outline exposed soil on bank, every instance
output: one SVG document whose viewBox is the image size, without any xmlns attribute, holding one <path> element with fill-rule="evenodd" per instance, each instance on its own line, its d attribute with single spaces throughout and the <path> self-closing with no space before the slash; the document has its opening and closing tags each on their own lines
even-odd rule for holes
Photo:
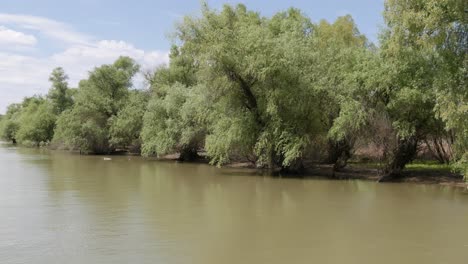
<svg viewBox="0 0 468 264">
<path fill-rule="evenodd" d="M 280 174 L 282 173 L 267 170 L 257 169 L 253 163 L 249 162 L 234 162 L 223 167 L 239 170 L 239 172 L 243 172 L 255 175 L 271 175 L 275 177 L 296 178 L 314 178 L 319 177 L 334 180 L 364 180 L 377 182 L 381 176 L 379 169 L 370 166 L 366 163 L 358 163 L 348 164 L 348 166 L 338 172 L 333 173 L 333 165 L 323 164 L 308 164 L 306 170 L 301 174 Z M 401 177 L 392 181 L 392 183 L 434 184 L 462 188 L 468 190 L 468 183 L 464 180 L 462 175 L 443 169 L 408 169 L 403 172 Z M 178 154 L 164 156 L 156 160 L 176 161 L 178 158 Z M 199 159 L 189 163 L 209 163 L 202 154 Z"/>
<path fill-rule="evenodd" d="M 299 175 L 281 175 L 277 173 L 272 174 L 283 177 L 304 178 L 310 178 L 321 177 L 334 180 L 360 180 L 373 181 L 377 182 L 380 178 L 381 172 L 375 168 L 370 168 L 365 164 L 352 164 L 343 169 L 338 172 L 333 173 L 332 165 L 317 164 L 313 166 L 309 166 L 303 174 Z M 460 188 L 468 189 L 468 182 L 465 182 L 462 175 L 445 170 L 436 170 L 423 169 L 419 170 L 415 169 L 404 170 L 401 177 L 392 181 L 392 183 L 404 183 L 427 184 L 435 184 Z M 250 163 L 234 163 L 225 166 L 230 168 L 255 170 L 255 167 Z M 269 172 L 257 172 L 260 174 L 266 174 Z"/>
<path fill-rule="evenodd" d="M 408 183 L 431 184 L 437 184 L 441 185 L 457 187 L 468 188 L 468 184 L 464 181 L 463 176 L 455 173 L 444 170 L 405 170 L 402 174 L 402 176 L 392 181 L 396 183 Z M 378 169 L 363 168 L 358 165 L 351 165 L 344 169 L 340 172 L 334 173 L 338 179 L 358 179 L 363 180 L 378 181 L 380 177 L 380 173 Z M 329 175 L 332 175 L 332 169 L 331 166 L 328 170 Z"/>
</svg>

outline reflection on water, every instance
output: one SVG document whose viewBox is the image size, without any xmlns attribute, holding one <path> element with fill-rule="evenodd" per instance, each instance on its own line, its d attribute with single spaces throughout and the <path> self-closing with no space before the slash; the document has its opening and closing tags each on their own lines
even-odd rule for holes
<svg viewBox="0 0 468 264">
<path fill-rule="evenodd" d="M 112 161 L 106 161 L 100 156 L 83 156 L 43 150 L 8 148 L 4 144 L 0 149 L 0 263 L 330 263 L 464 263 L 468 257 L 468 195 L 454 188 L 426 185 L 397 184 L 379 185 L 372 182 L 283 179 L 246 175 L 240 170 L 220 169 L 205 165 L 150 161 L 137 157 L 112 157 Z"/>
</svg>

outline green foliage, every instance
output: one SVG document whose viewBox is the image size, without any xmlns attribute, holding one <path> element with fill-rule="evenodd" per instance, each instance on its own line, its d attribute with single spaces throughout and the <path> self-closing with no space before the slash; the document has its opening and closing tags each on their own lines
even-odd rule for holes
<svg viewBox="0 0 468 264">
<path fill-rule="evenodd" d="M 18 130 L 15 135 L 18 142 L 24 145 L 34 145 L 39 146 L 40 143 L 46 143 L 50 141 L 54 134 L 55 123 L 57 117 L 54 111 L 53 105 L 45 99 L 41 98 L 33 98 L 23 106 L 19 120 L 20 125 Z"/>
<path fill-rule="evenodd" d="M 68 87 L 67 81 L 68 77 L 65 73 L 63 69 L 59 67 L 59 68 L 54 69 L 49 78 L 49 80 L 52 84 L 52 86 L 48 93 L 48 97 L 52 103 L 54 107 L 54 111 L 58 114 L 62 113 L 64 111 L 72 106 L 73 102 L 73 94 Z"/>
<path fill-rule="evenodd" d="M 173 45 L 169 56 L 170 58 L 170 62 L 169 67 L 163 66 L 157 68 L 155 72 L 147 77 L 153 91 L 158 93 L 159 87 L 166 85 L 171 85 L 177 82 L 185 85 L 186 86 L 192 86 L 197 84 L 197 80 L 196 76 L 197 68 L 193 58 L 190 54 L 186 54 L 181 51 L 179 47 Z"/>
<path fill-rule="evenodd" d="M 302 153 L 318 130 L 316 100 L 310 90 L 302 73 L 306 62 L 302 54 L 306 53 L 308 40 L 313 29 L 312 23 L 297 10 L 293 9 L 277 14 L 271 19 L 260 17 L 256 12 L 248 11 L 244 5 L 233 7 L 226 5 L 220 12 L 204 7 L 202 18 L 187 18 L 179 27 L 177 36 L 183 44 L 181 48 L 182 52 L 193 56 L 199 69 L 197 73 L 199 82 L 204 82 L 205 95 L 212 109 L 208 122 L 208 133 L 205 147 L 214 164 L 222 164 L 229 161 L 239 151 L 244 155 L 255 154 L 259 166 L 288 166 L 298 159 L 302 159 Z"/>
<path fill-rule="evenodd" d="M 205 150 L 212 164 L 220 165 L 238 160 L 250 160 L 260 167 L 300 170 L 303 160 L 322 155 L 321 149 L 328 149 L 330 161 L 337 166 L 341 161 L 345 166 L 357 141 L 377 146 L 387 175 L 397 175 L 415 158 L 421 143 L 436 139 L 440 147 L 454 148 L 454 167 L 467 175 L 468 165 L 468 108 L 467 69 L 468 63 L 466 9 L 464 0 L 386 0 L 384 15 L 386 26 L 382 31 L 379 46 L 374 46 L 359 31 L 351 16 L 340 17 L 332 23 L 321 21 L 315 24 L 299 10 L 292 8 L 269 17 L 264 17 L 242 5 L 225 5 L 219 12 L 203 4 L 200 16 L 186 17 L 177 27 L 169 64 L 144 75 L 151 86 L 148 91 L 130 91 L 131 81 L 139 68 L 131 58 L 121 57 L 115 63 L 95 68 L 77 89 L 68 89 L 67 77 L 62 68 L 55 69 L 50 76 L 52 86 L 46 99 L 38 97 L 26 98 L 22 104 L 12 105 L 0 120 L 0 137 L 14 142 L 48 142 L 53 136 L 55 143 L 64 147 L 86 152 L 105 153 L 119 149 L 142 148 L 143 155 L 180 153 L 182 159 L 195 157 L 198 151 Z"/>
<path fill-rule="evenodd" d="M 0 137 L 6 140 L 11 141 L 16 144 L 16 134 L 20 126 L 19 119 L 21 108 L 21 104 L 12 104 L 8 106 L 6 114 L 3 116 L 0 122 Z"/>
<path fill-rule="evenodd" d="M 315 30 L 310 42 L 310 49 L 307 53 L 311 60 L 307 73 L 309 77 L 308 83 L 312 86 L 319 99 L 319 104 L 322 111 L 321 121 L 324 127 L 328 143 L 328 156 L 324 161 L 334 164 L 334 169 L 338 169 L 346 165 L 347 160 L 351 157 L 355 141 L 366 123 L 368 114 L 362 98 L 365 93 L 364 76 L 358 74 L 370 55 L 372 46 L 368 42 L 365 36 L 360 33 L 350 15 L 339 17 L 332 25 L 326 21 L 321 21 L 315 26 Z"/>
<path fill-rule="evenodd" d="M 159 92 L 166 94 L 163 96 L 153 96 L 149 102 L 147 111 L 144 117 L 144 126 L 142 132 L 143 147 L 142 151 L 144 155 L 149 155 L 156 154 L 160 156 L 177 152 L 181 152 L 187 148 L 191 148 L 198 149 L 203 139 L 204 133 L 203 125 L 198 122 L 197 117 L 200 106 L 196 92 L 199 87 L 187 87 L 179 83 L 176 83 L 170 86 L 163 86 L 159 88 Z"/>
<path fill-rule="evenodd" d="M 407 74 L 402 77 L 407 83 L 417 87 L 427 98 L 429 94 L 433 109 L 436 113 L 435 118 L 440 118 L 445 124 L 446 129 L 452 131 L 456 138 L 455 143 L 458 165 L 466 175 L 468 165 L 466 157 L 468 150 L 468 95 L 466 70 L 468 63 L 467 41 L 468 35 L 468 26 L 466 22 L 466 3 L 462 0 L 437 0 L 419 1 L 387 0 L 384 16 L 389 26 L 385 35 L 383 49 L 390 55 L 398 54 L 399 61 L 403 61 L 397 65 L 406 68 Z M 420 104 L 415 104 L 414 113 L 428 112 L 428 107 L 419 108 Z"/>
<path fill-rule="evenodd" d="M 121 111 L 115 116 L 111 117 L 110 121 L 110 137 L 111 135 L 110 144 L 114 147 L 119 147 L 124 149 L 128 147 L 138 148 L 139 149 L 141 145 L 140 135 L 143 124 L 143 116 L 145 112 L 150 95 L 148 91 L 143 91 L 135 90 L 130 92 L 129 99 Z"/>
<path fill-rule="evenodd" d="M 132 59 L 125 57 L 121 57 L 111 65 L 104 65 L 91 71 L 88 79 L 80 82 L 75 104 L 71 109 L 64 112 L 59 118 L 57 124 L 56 134 L 54 139 L 55 143 L 61 145 L 66 148 L 79 150 L 84 152 L 105 153 L 112 151 L 113 147 L 110 142 L 111 138 L 110 130 L 113 118 L 123 109 L 128 102 L 129 93 L 128 89 L 132 86 L 131 80 L 139 68 Z"/>
<path fill-rule="evenodd" d="M 7 112 L 0 122 L 0 135 L 3 139 L 24 145 L 38 146 L 42 143 L 47 143 L 52 139 L 55 126 L 56 116 L 54 112 L 53 107 L 49 101 L 41 97 L 26 97 L 21 104 L 13 104 L 9 106 Z"/>
<path fill-rule="evenodd" d="M 173 45 L 170 55 L 170 63 L 168 67 L 160 67 L 148 78 L 151 85 L 152 97 L 148 105 L 148 108 L 144 116 L 144 124 L 141 136 L 143 143 L 142 153 L 147 156 L 156 154 L 160 156 L 173 153 L 180 153 L 180 160 L 196 158 L 197 152 L 203 145 L 206 127 L 201 114 L 204 108 L 204 103 L 202 103 L 201 88 L 197 86 L 197 67 L 192 56 L 183 52 L 179 47 Z"/>
<path fill-rule="evenodd" d="M 343 127 L 356 131 L 350 121 L 354 116 L 363 129 L 370 131 L 370 135 L 383 151 L 382 158 L 386 164 L 385 172 L 389 175 L 396 175 L 415 157 L 418 147 L 424 139 L 440 130 L 441 122 L 435 111 L 437 96 L 434 88 L 435 78 L 439 69 L 435 67 L 439 55 L 435 49 L 427 48 L 421 33 L 425 30 L 424 23 L 417 25 L 422 17 L 418 10 L 424 10 L 425 3 L 417 0 L 411 1 L 390 0 L 386 2 L 384 16 L 387 27 L 382 31 L 380 47 L 375 53 L 371 47 L 369 54 L 359 55 L 351 62 L 357 62 L 351 72 L 350 86 L 345 88 L 346 93 L 352 96 L 344 96 L 345 102 L 339 117 L 330 131 L 335 137 L 344 136 Z M 351 114 L 360 109 L 357 115 Z M 346 115 L 349 119 L 342 118 Z"/>
</svg>

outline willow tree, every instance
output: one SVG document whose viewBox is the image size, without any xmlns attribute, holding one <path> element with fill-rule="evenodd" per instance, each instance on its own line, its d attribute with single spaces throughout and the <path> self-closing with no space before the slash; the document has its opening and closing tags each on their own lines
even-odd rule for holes
<svg viewBox="0 0 468 264">
<path fill-rule="evenodd" d="M 51 103 L 45 98 L 37 96 L 23 98 L 22 103 L 9 105 L 6 113 L 0 122 L 0 138 L 2 138 L 12 142 L 30 146 L 38 146 L 50 142 L 53 136 L 57 116 Z"/>
<path fill-rule="evenodd" d="M 141 134 L 143 142 L 143 146 L 142 150 L 144 155 L 150 155 L 157 154 L 159 157 L 167 154 L 179 153 L 179 160 L 184 161 L 192 161 L 198 158 L 198 152 L 203 146 L 203 141 L 205 133 L 203 122 L 197 117 L 203 105 L 199 100 L 201 98 L 196 93 L 198 86 L 188 87 L 180 83 L 174 83 L 176 84 L 158 87 L 158 91 L 165 95 L 153 96 L 148 104 L 147 111 L 144 116 L 144 126 Z"/>
<path fill-rule="evenodd" d="M 19 120 L 21 112 L 21 104 L 10 104 L 7 108 L 6 114 L 2 116 L 2 118 L 0 122 L 0 138 L 4 139 L 11 142 L 11 143 L 15 144 L 17 143 L 16 134 L 18 130 L 20 125 Z"/>
<path fill-rule="evenodd" d="M 151 85 L 152 96 L 148 104 L 147 110 L 144 116 L 144 125 L 141 135 L 143 143 L 142 153 L 145 155 L 155 155 L 162 156 L 168 154 L 179 153 L 179 160 L 184 161 L 190 161 L 198 158 L 198 152 L 203 146 L 206 128 L 201 112 L 204 108 L 205 104 L 201 103 L 202 97 L 200 94 L 201 89 L 197 85 L 197 79 L 196 74 L 197 68 L 194 60 L 190 54 L 182 53 L 177 46 L 173 46 L 170 55 L 170 64 L 159 68 L 148 78 Z"/>
<path fill-rule="evenodd" d="M 211 108 L 207 116 L 208 122 L 208 130 L 205 147 L 211 162 L 219 165 L 230 161 L 234 155 L 254 156 L 257 165 L 263 167 L 300 170 L 304 152 L 320 128 L 317 105 L 317 99 L 308 87 L 303 72 L 307 62 L 301 55 L 308 51 L 306 43 L 313 30 L 312 23 L 300 11 L 293 9 L 279 13 L 271 18 L 265 18 L 241 5 L 234 7 L 225 5 L 221 11 L 212 10 L 205 5 L 202 10 L 202 16 L 193 18 L 186 17 L 183 23 L 178 27 L 177 36 L 181 44 L 181 52 L 192 55 L 198 67 L 197 75 Z"/>
<path fill-rule="evenodd" d="M 113 148 L 127 149 L 135 153 L 139 153 L 141 150 L 142 141 L 140 136 L 143 125 L 143 117 L 147 107 L 148 101 L 150 97 L 150 92 L 147 90 L 134 90 L 130 91 L 128 101 L 118 113 L 117 115 L 111 117 L 109 121 L 110 125 L 110 143 Z"/>
<path fill-rule="evenodd" d="M 15 135 L 18 143 L 25 145 L 38 146 L 42 144 L 50 142 L 53 138 L 55 125 L 57 118 L 53 105 L 48 100 L 41 97 L 32 97 L 24 100 L 20 116 L 18 120 L 19 124 L 19 128 Z"/>
<path fill-rule="evenodd" d="M 114 149 L 110 142 L 111 138 L 110 129 L 111 125 L 111 121 L 125 106 L 128 102 L 129 89 L 132 85 L 132 79 L 140 67 L 131 59 L 127 57 L 121 57 L 110 65 L 104 65 L 95 69 L 89 74 L 89 78 L 80 82 L 74 107 L 62 113 L 57 122 L 57 127 L 54 141 L 66 148 L 78 150 L 85 152 L 102 153 L 107 153 L 113 151 Z"/>
<path fill-rule="evenodd" d="M 361 70 L 367 70 L 358 67 L 366 60 L 372 46 L 359 31 L 351 16 L 339 17 L 333 24 L 323 20 L 315 26 L 313 37 L 309 39 L 310 51 L 305 55 L 311 58 L 308 74 L 310 86 L 320 95 L 320 107 L 323 111 L 322 121 L 328 132 L 328 156 L 326 161 L 334 165 L 334 169 L 338 169 L 346 165 L 347 161 L 351 156 L 358 132 L 364 124 L 364 109 L 358 97 L 358 90 L 362 89 L 363 84 L 356 73 Z M 351 116 L 353 120 L 344 120 Z"/>
<path fill-rule="evenodd" d="M 67 79 L 68 81 L 68 77 L 62 67 L 58 67 L 53 70 L 48 80 L 53 84 L 49 91 L 47 96 L 53 105 L 55 113 L 59 114 L 68 109 L 72 106 L 73 102 L 73 92 L 69 89 Z"/>
<path fill-rule="evenodd" d="M 433 81 L 433 85 L 435 96 L 435 108 L 437 116 L 445 123 L 445 128 L 455 135 L 456 158 L 459 166 L 466 176 L 468 172 L 468 93 L 467 85 L 468 41 L 467 6 L 464 0 L 437 0 L 417 1 L 387 0 L 385 18 L 391 30 L 389 41 L 393 44 L 394 49 L 403 47 L 412 51 L 419 51 L 434 54 L 430 59 L 431 68 L 435 68 L 432 76 L 428 78 Z"/>
</svg>

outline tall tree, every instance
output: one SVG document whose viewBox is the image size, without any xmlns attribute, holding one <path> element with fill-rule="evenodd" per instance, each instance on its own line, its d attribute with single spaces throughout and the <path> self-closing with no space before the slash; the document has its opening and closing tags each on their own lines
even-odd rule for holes
<svg viewBox="0 0 468 264">
<path fill-rule="evenodd" d="M 206 126 L 199 114 L 205 106 L 200 101 L 200 90 L 197 84 L 196 72 L 197 68 L 191 55 L 182 53 L 177 46 L 173 46 L 170 55 L 170 63 L 168 67 L 159 67 L 150 78 L 152 97 L 148 105 L 148 108 L 144 116 L 144 126 L 142 131 L 143 149 L 143 155 L 150 155 L 156 154 L 160 156 L 173 153 L 179 153 L 179 160 L 184 161 L 190 161 L 198 158 L 198 151 L 202 148 L 206 131 Z"/>
<path fill-rule="evenodd" d="M 199 68 L 198 77 L 210 102 L 209 128 L 205 146 L 212 163 L 221 164 L 228 162 L 233 155 L 254 155 L 258 166 L 291 170 L 300 169 L 304 151 L 310 144 L 311 140 L 318 129 L 318 111 L 316 107 L 316 98 L 311 94 L 301 74 L 305 61 L 302 56 L 307 50 L 305 43 L 312 31 L 312 25 L 309 19 L 302 15 L 300 11 L 293 9 L 280 13 L 269 19 L 262 17 L 257 13 L 248 10 L 242 4 L 235 7 L 225 5 L 220 12 L 209 9 L 205 4 L 201 18 L 186 18 L 183 24 L 179 26 L 177 35 L 182 44 L 181 50 L 193 56 Z"/>
<path fill-rule="evenodd" d="M 57 115 L 55 114 L 53 105 L 48 100 L 41 97 L 31 97 L 33 98 L 28 98 L 23 102 L 23 106 L 21 110 L 21 114 L 19 118 L 19 128 L 16 134 L 16 138 L 19 143 L 26 145 L 39 146 L 40 144 L 47 143 L 53 138 L 56 119 L 57 119 Z"/>
<path fill-rule="evenodd" d="M 446 124 L 446 128 L 455 131 L 459 156 L 466 172 L 466 155 L 468 143 L 467 112 L 468 92 L 466 88 L 467 45 L 468 39 L 465 2 L 461 0 L 430 0 L 426 1 L 412 0 L 388 0 L 385 4 L 384 17 L 388 28 L 383 32 L 382 47 L 383 59 L 389 62 L 393 80 L 387 87 L 387 107 L 398 137 L 398 146 L 392 153 L 394 158 L 389 167 L 389 175 L 403 168 L 406 163 L 411 160 L 421 139 L 432 132 L 441 123 L 437 123 L 439 116 Z"/>
<path fill-rule="evenodd" d="M 134 90 L 130 92 L 128 101 L 123 108 L 116 116 L 111 117 L 110 122 L 110 144 L 115 148 L 129 149 L 133 152 L 140 152 L 142 143 L 140 135 L 143 125 L 143 116 L 146 110 L 148 102 L 150 96 L 150 92 L 146 90 Z"/>
<path fill-rule="evenodd" d="M 368 59 L 366 53 L 370 53 L 372 46 L 359 31 L 351 16 L 347 15 L 339 18 L 331 24 L 324 20 L 315 26 L 314 36 L 310 40 L 310 46 L 311 68 L 309 72 L 310 84 L 320 96 L 320 106 L 323 110 L 323 122 L 328 131 L 328 153 L 327 162 L 334 164 L 334 170 L 344 167 L 351 155 L 357 136 L 357 130 L 364 125 L 363 119 L 364 109 L 358 97 L 358 91 L 363 84 L 358 81 L 363 79 L 356 75 L 356 72 L 363 69 L 359 67 L 363 60 Z M 353 113 L 361 113 L 361 116 L 354 116 L 352 120 L 347 120 Z"/>
<path fill-rule="evenodd" d="M 38 146 L 41 144 L 49 143 L 53 136 L 55 124 L 57 118 L 52 105 L 48 100 L 38 96 L 24 98 L 22 104 L 13 104 L 9 106 L 7 112 L 0 122 L 0 137 L 10 141 L 24 145 L 33 146 Z"/>
<path fill-rule="evenodd" d="M 110 132 L 111 121 L 125 106 L 128 102 L 129 89 L 132 85 L 132 79 L 135 74 L 139 70 L 139 66 L 130 58 L 126 57 L 121 57 L 110 65 L 104 65 L 95 69 L 91 72 L 87 80 L 82 80 L 79 85 L 77 97 L 73 108 L 65 111 L 58 119 L 56 133 L 54 140 L 57 144 L 60 144 L 67 148 L 80 150 L 84 152 L 103 153 L 108 153 L 114 150 L 110 142 L 111 137 Z"/>
<path fill-rule="evenodd" d="M 17 143 L 16 134 L 19 128 L 20 122 L 19 124 L 19 119 L 21 112 L 21 104 L 12 104 L 7 107 L 7 111 L 5 115 L 3 116 L 2 117 L 0 124 L 0 137 L 6 140 L 10 141 L 14 144 L 16 144 Z"/>
<path fill-rule="evenodd" d="M 61 113 L 72 106 L 73 102 L 72 94 L 69 89 L 67 79 L 68 81 L 68 77 L 64 72 L 63 68 L 59 67 L 53 70 L 48 80 L 53 84 L 49 91 L 48 96 L 52 103 L 54 107 L 57 114 Z"/>
</svg>

